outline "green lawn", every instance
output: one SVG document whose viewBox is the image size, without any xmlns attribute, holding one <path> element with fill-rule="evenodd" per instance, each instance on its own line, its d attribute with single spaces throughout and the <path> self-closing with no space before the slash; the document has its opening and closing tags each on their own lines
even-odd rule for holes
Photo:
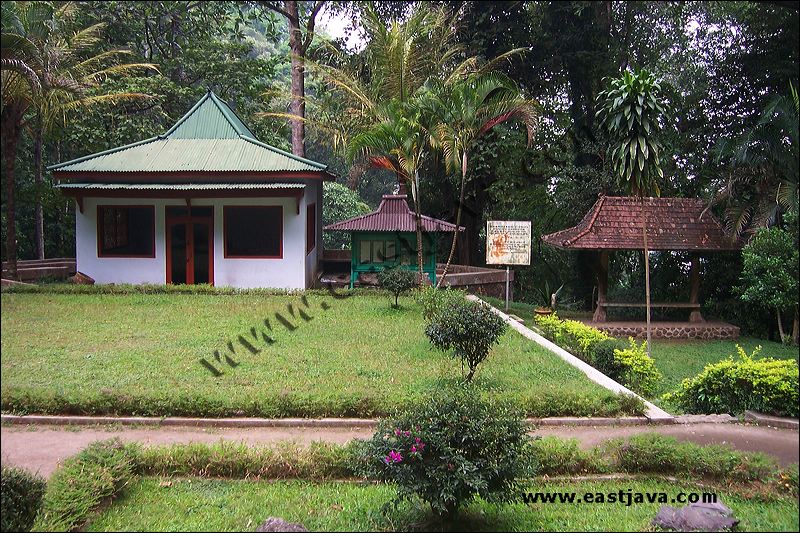
<svg viewBox="0 0 800 533">
<path fill-rule="evenodd" d="M 358 295 L 338 300 L 327 294 L 307 295 L 307 307 L 298 296 L 149 294 L 7 294 L 2 294 L 2 409 L 21 412 L 164 415 L 253 416 L 363 416 L 382 414 L 460 377 L 459 363 L 432 349 L 426 337 L 420 310 L 410 297 L 402 298 L 402 310 L 390 309 L 388 295 Z M 582 373 L 510 330 L 475 377 L 483 391 L 517 402 L 530 416 L 606 416 L 637 411 L 639 404 L 618 397 L 588 381 Z M 225 374 L 216 378 L 199 362 L 203 358 Z M 239 336 L 260 351 L 253 355 L 241 344 Z M 278 312 L 297 329 L 292 331 L 276 319 Z M 261 338 L 264 331 L 275 339 L 270 346 Z M 226 353 L 237 367 L 233 368 L 224 361 Z M 219 351 L 222 362 L 215 361 L 214 350 Z M 266 329 L 264 320 L 268 318 L 272 331 Z M 229 340 L 236 354 L 228 352 Z"/>
<path fill-rule="evenodd" d="M 252 531 L 269 516 L 281 517 L 288 521 L 302 523 L 311 531 L 351 531 L 419 529 L 430 522 L 422 507 L 405 504 L 383 516 L 379 510 L 395 496 L 390 486 L 344 482 L 317 483 L 298 481 L 280 482 L 233 480 L 142 478 L 135 480 L 125 493 L 87 527 L 87 531 Z M 641 531 L 647 529 L 660 504 L 582 504 L 554 503 L 495 505 L 477 502 L 465 510 L 456 531 Z M 718 493 L 719 499 L 733 510 L 741 521 L 739 531 L 798 531 L 798 501 L 790 498 L 765 500 L 729 493 Z M 611 481 L 557 482 L 536 481 L 526 490 L 540 492 L 617 493 L 621 490 L 636 492 L 665 492 L 670 499 L 681 493 L 714 491 L 708 487 L 701 488 L 688 482 L 674 483 L 658 480 L 615 480 Z"/>
<path fill-rule="evenodd" d="M 738 358 L 736 344 L 740 345 L 749 355 L 757 346 L 762 345 L 761 357 L 772 357 L 778 359 L 798 359 L 798 347 L 786 345 L 766 340 L 743 337 L 735 341 L 720 340 L 716 341 L 707 341 L 653 340 L 652 355 L 658 368 L 664 376 L 657 391 L 659 395 L 676 389 L 685 378 L 693 377 L 701 372 L 707 364 L 717 362 L 728 357 Z"/>
</svg>

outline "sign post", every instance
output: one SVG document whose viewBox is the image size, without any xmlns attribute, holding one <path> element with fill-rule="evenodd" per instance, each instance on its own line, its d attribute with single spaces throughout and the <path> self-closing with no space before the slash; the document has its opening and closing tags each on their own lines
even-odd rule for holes
<svg viewBox="0 0 800 533">
<path fill-rule="evenodd" d="M 486 242 L 486 264 L 506 265 L 506 291 L 505 312 L 509 311 L 510 277 L 510 265 L 529 265 L 531 250 L 531 221 L 487 221 Z"/>
</svg>

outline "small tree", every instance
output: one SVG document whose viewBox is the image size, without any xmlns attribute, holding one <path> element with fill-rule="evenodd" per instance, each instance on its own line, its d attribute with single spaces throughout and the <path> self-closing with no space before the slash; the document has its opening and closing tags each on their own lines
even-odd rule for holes
<svg viewBox="0 0 800 533">
<path fill-rule="evenodd" d="M 335 182 L 324 182 L 322 221 L 324 226 L 368 213 L 372 210 L 360 197 L 357 192 L 349 189 L 343 185 Z M 325 249 L 342 249 L 349 248 L 351 243 L 349 234 L 342 232 L 326 232 L 322 235 Z"/>
<path fill-rule="evenodd" d="M 796 337 L 798 316 L 798 249 L 791 234 L 787 231 L 775 227 L 770 229 L 763 229 L 758 231 L 743 250 L 743 268 L 741 276 L 741 300 L 775 310 L 781 341 L 785 342 L 786 338 L 781 317 L 782 310 L 793 307 L 795 311 L 794 343 L 799 342 Z"/>
<path fill-rule="evenodd" d="M 382 421 L 372 439 L 363 443 L 361 468 L 367 477 L 391 483 L 397 487 L 397 502 L 417 497 L 429 504 L 434 513 L 444 520 L 452 520 L 460 507 L 478 496 L 488 501 L 511 502 L 517 495 L 518 479 L 532 475 L 532 462 L 528 456 L 530 438 L 527 425 L 519 413 L 503 405 L 481 399 L 470 386 L 463 385 L 437 392 L 434 396 L 391 419 Z"/>
<path fill-rule="evenodd" d="M 451 351 L 453 356 L 462 360 L 462 369 L 465 364 L 470 368 L 465 380 L 469 382 L 473 377 L 478 365 L 486 359 L 492 346 L 498 343 L 506 328 L 506 323 L 487 306 L 476 302 L 466 302 L 450 304 L 444 312 L 436 316 L 426 329 L 426 334 L 435 347 L 444 351 Z"/>
<path fill-rule="evenodd" d="M 416 284 L 416 276 L 414 272 L 396 267 L 394 268 L 386 268 L 378 273 L 377 278 L 379 283 L 382 288 L 392 293 L 396 299 L 393 307 L 398 308 L 399 306 L 398 301 L 399 295 L 413 288 Z"/>
</svg>

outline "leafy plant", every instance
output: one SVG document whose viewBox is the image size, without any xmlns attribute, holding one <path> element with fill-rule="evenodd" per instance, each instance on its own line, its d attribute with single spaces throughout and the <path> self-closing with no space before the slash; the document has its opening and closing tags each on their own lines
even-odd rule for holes
<svg viewBox="0 0 800 533">
<path fill-rule="evenodd" d="M 548 280 L 546 280 L 541 287 L 534 288 L 533 294 L 536 304 L 542 308 L 547 309 L 554 309 L 554 295 L 556 299 L 563 289 L 565 284 L 561 284 L 554 292 Z"/>
<path fill-rule="evenodd" d="M 19 531 L 30 531 L 33 525 L 35 517 L 40 507 L 42 498 L 45 491 L 45 481 L 40 477 L 22 469 L 3 466 L 0 475 L 0 484 L 2 488 L 0 495 L 0 531 L 6 532 Z"/>
<path fill-rule="evenodd" d="M 620 382 L 622 375 L 622 369 L 615 357 L 616 350 L 624 350 L 628 347 L 628 343 L 620 339 L 614 338 L 610 338 L 601 341 L 594 345 L 593 350 L 592 365 L 609 377 Z"/>
<path fill-rule="evenodd" d="M 777 360 L 770 358 L 756 359 L 760 351 L 760 346 L 749 356 L 742 348 L 737 346 L 739 360 L 735 362 L 732 358 L 713 364 L 707 365 L 701 373 L 693 378 L 684 380 L 677 391 L 664 395 L 664 399 L 675 403 L 687 412 L 694 413 L 724 413 L 739 414 L 746 410 L 754 410 L 769 414 L 794 417 L 798 417 L 798 364 L 796 360 Z"/>
<path fill-rule="evenodd" d="M 462 506 L 478 496 L 489 501 L 509 501 L 516 496 L 517 480 L 532 475 L 531 462 L 527 455 L 529 439 L 527 425 L 518 413 L 503 405 L 482 399 L 471 386 L 458 386 L 438 393 L 428 400 L 390 419 L 382 421 L 372 439 L 364 443 L 361 462 L 363 473 L 370 478 L 395 484 L 397 488 L 397 502 L 419 498 L 429 504 L 434 513 L 450 521 Z"/>
<path fill-rule="evenodd" d="M 645 396 L 649 396 L 653 394 L 662 376 L 655 366 L 655 362 L 646 352 L 646 341 L 638 346 L 633 338 L 629 338 L 629 348 L 614 350 L 614 363 L 619 369 L 619 375 L 624 385 Z"/>
<path fill-rule="evenodd" d="M 423 316 L 429 323 L 437 319 L 440 314 L 452 304 L 461 304 L 465 302 L 465 292 L 447 287 L 443 289 L 438 289 L 433 286 L 427 286 L 418 292 L 418 301 L 422 307 Z"/>
<path fill-rule="evenodd" d="M 398 301 L 399 295 L 413 288 L 416 284 L 416 274 L 409 270 L 398 267 L 386 268 L 379 272 L 377 276 L 378 282 L 381 287 L 394 295 L 395 299 L 394 308 L 399 307 Z"/>
<path fill-rule="evenodd" d="M 476 302 L 467 302 L 459 304 L 451 304 L 430 323 L 426 329 L 426 334 L 435 347 L 444 351 L 451 351 L 453 356 L 461 359 L 462 365 L 467 364 L 469 371 L 465 379 L 468 383 L 474 375 L 478 365 L 486 359 L 492 346 L 498 343 L 506 328 L 505 322 L 486 305 Z"/>
<path fill-rule="evenodd" d="M 325 182 L 324 186 L 322 220 L 323 226 L 369 213 L 372 209 L 360 197 L 357 192 L 350 189 L 341 184 L 334 182 Z M 332 232 L 326 231 L 323 235 L 324 244 L 326 249 L 342 249 L 349 248 L 351 244 L 350 235 L 344 232 Z"/>
<path fill-rule="evenodd" d="M 777 227 L 759 230 L 747 244 L 742 252 L 743 266 L 741 277 L 741 300 L 775 310 L 781 341 L 785 342 L 787 338 L 783 328 L 781 313 L 783 309 L 795 307 L 795 322 L 797 321 L 798 291 L 798 251 L 797 244 L 790 233 Z"/>
<path fill-rule="evenodd" d="M 105 500 L 117 494 L 129 481 L 133 475 L 135 462 L 135 446 L 123 444 L 118 438 L 90 444 L 87 448 L 76 456 L 69 459 L 52 475 L 43 498 L 42 505 L 33 528 L 38 531 L 70 531 L 83 525 Z"/>
</svg>

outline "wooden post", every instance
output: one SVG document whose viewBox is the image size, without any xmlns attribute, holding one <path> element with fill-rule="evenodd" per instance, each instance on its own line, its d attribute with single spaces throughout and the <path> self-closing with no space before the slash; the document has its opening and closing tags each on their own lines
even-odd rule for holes
<svg viewBox="0 0 800 533">
<path fill-rule="evenodd" d="M 699 304 L 700 274 L 700 266 L 699 262 L 700 258 L 698 254 L 692 252 L 690 262 L 690 304 Z M 706 322 L 699 309 L 693 309 L 690 314 L 689 321 L 695 323 Z"/>
<path fill-rule="evenodd" d="M 606 299 L 608 284 L 609 258 L 609 254 L 608 250 L 599 250 L 599 259 L 597 271 L 597 284 L 598 290 L 597 305 L 593 317 L 593 322 L 605 322 L 607 318 L 606 308 L 602 305 L 606 303 Z"/>
</svg>

